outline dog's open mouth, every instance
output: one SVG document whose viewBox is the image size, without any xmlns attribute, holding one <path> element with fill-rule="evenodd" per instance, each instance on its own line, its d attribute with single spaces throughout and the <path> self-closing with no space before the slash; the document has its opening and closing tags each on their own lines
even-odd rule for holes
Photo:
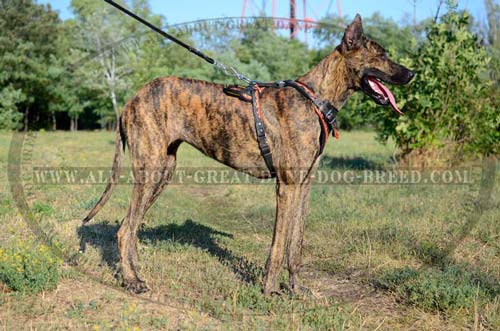
<svg viewBox="0 0 500 331">
<path fill-rule="evenodd" d="M 379 79 L 373 76 L 368 76 L 368 75 L 363 78 L 363 89 L 374 101 L 380 105 L 385 106 L 390 105 L 395 111 L 401 115 L 403 114 L 396 104 L 396 101 L 391 91 L 385 86 L 382 83 Z"/>
</svg>

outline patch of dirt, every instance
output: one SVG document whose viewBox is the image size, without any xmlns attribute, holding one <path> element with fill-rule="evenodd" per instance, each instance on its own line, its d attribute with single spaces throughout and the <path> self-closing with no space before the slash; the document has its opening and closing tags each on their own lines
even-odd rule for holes
<svg viewBox="0 0 500 331">
<path fill-rule="evenodd" d="M 0 292 L 5 293 L 7 293 L 12 292 L 10 290 L 7 286 L 0 282 Z"/>
<path fill-rule="evenodd" d="M 398 330 L 419 331 L 423 330 L 456 331 L 463 327 L 437 313 L 429 313 L 410 307 L 405 306 L 397 302 L 394 297 L 389 294 L 360 281 L 365 277 L 354 273 L 350 276 L 340 275 L 333 275 L 329 273 L 311 269 L 306 269 L 301 272 L 301 278 L 304 282 L 304 285 L 310 289 L 315 297 L 320 298 L 333 298 L 341 303 L 350 305 L 363 321 L 364 326 L 372 331 L 374 325 L 376 330 Z"/>
<path fill-rule="evenodd" d="M 367 313 L 372 313 L 375 309 L 378 314 L 382 314 L 388 317 L 394 318 L 402 315 L 402 313 L 393 297 L 367 284 L 361 283 L 353 279 L 353 277 L 348 278 L 332 275 L 326 272 L 322 272 L 315 270 L 305 270 L 301 272 L 301 277 L 316 297 L 333 297 L 344 303 L 348 303 L 362 312 Z"/>
</svg>

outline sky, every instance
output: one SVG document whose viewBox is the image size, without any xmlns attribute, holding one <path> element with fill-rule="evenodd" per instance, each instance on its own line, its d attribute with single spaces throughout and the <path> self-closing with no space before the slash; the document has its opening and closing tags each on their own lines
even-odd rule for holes
<svg viewBox="0 0 500 331">
<path fill-rule="evenodd" d="M 149 0 L 152 12 L 165 16 L 169 25 L 173 24 L 208 18 L 241 16 L 244 0 L 182 0 L 178 1 L 164 0 Z M 357 13 L 363 16 L 369 16 L 373 13 L 379 11 L 383 16 L 392 18 L 399 23 L 405 18 L 411 18 L 413 14 L 413 0 L 358 0 L 354 1 L 340 0 L 343 14 L 351 18 Z M 318 19 L 326 15 L 331 2 L 330 13 L 337 13 L 336 0 L 308 0 L 306 8 L 308 17 L 312 19 Z M 416 15 L 418 20 L 435 15 L 438 0 L 416 0 L 417 4 Z M 484 20 L 485 16 L 483 0 L 460 0 L 460 8 L 467 8 L 478 20 Z M 69 7 L 71 0 L 38 0 L 38 3 L 50 3 L 53 9 L 59 11 L 61 18 L 65 19 L 72 16 Z M 272 0 L 248 0 L 246 16 L 253 16 L 258 14 L 262 5 L 266 2 L 266 11 L 270 17 L 272 10 Z M 276 0 L 276 16 L 285 17 L 289 16 L 289 0 Z M 298 18 L 304 18 L 302 0 L 296 0 L 298 7 Z"/>
</svg>

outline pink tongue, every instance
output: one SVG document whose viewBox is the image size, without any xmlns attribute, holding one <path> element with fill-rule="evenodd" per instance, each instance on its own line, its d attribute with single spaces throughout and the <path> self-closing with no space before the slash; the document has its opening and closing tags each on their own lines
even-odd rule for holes
<svg viewBox="0 0 500 331">
<path fill-rule="evenodd" d="M 394 97 L 390 90 L 381 83 L 381 82 L 374 78 L 368 78 L 368 80 L 372 89 L 376 92 L 388 98 L 389 102 L 392 107 L 398 114 L 403 115 L 404 115 L 400 110 L 397 105 Z"/>
</svg>

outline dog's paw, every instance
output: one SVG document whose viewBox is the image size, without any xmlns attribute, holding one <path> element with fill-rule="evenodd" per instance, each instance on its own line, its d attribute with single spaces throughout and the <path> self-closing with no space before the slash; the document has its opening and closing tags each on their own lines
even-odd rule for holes
<svg viewBox="0 0 500 331">
<path fill-rule="evenodd" d="M 280 286 L 265 286 L 262 291 L 265 296 L 280 296 L 282 293 Z"/>
<path fill-rule="evenodd" d="M 130 281 L 124 281 L 123 283 L 123 287 L 128 291 L 135 294 L 141 294 L 150 291 L 150 289 L 144 281 L 140 280 L 132 280 Z"/>
<path fill-rule="evenodd" d="M 292 288 L 290 290 L 291 295 L 299 297 L 308 298 L 313 296 L 313 292 L 308 288 L 303 286 L 297 285 L 299 286 L 295 286 Z"/>
</svg>

